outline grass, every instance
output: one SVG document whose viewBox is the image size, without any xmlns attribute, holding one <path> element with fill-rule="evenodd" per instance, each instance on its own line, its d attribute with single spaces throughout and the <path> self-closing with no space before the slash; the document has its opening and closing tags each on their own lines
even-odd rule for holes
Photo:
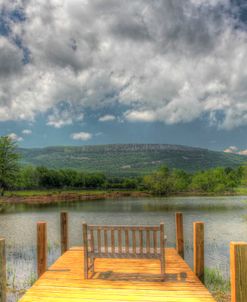
<svg viewBox="0 0 247 302">
<path fill-rule="evenodd" d="M 221 267 L 221 271 L 219 268 L 210 268 L 206 267 L 205 270 L 205 274 L 204 283 L 207 288 L 211 293 L 217 302 L 229 302 L 231 301 L 230 292 L 230 280 L 223 276 L 228 274 L 228 267 L 226 266 L 225 268 Z M 187 256 L 191 261 L 187 262 L 192 268 L 193 264 L 193 248 L 190 242 L 186 240 L 185 243 L 185 249 Z M 215 251 L 220 248 L 219 247 L 215 241 L 215 244 L 210 245 L 210 254 L 213 258 L 214 256 Z"/>
<path fill-rule="evenodd" d="M 24 190 L 6 191 L 4 196 L 7 197 L 21 197 L 44 196 L 49 196 L 63 194 L 69 194 L 90 195 L 94 195 L 92 196 L 98 195 L 121 192 L 119 193 L 131 193 L 136 192 L 136 193 L 140 192 L 140 190 L 128 189 L 86 189 L 88 190 L 82 189 L 43 189 L 37 190 L 39 189 L 36 189 L 32 190 Z M 229 195 L 229 193 L 225 192 L 226 193 L 219 194 L 211 192 L 192 192 L 188 191 L 190 192 L 176 193 L 172 194 L 175 196 L 216 196 Z M 247 187 L 241 187 L 235 188 L 231 195 L 247 195 Z M 0 197 L 0 201 L 1 203 L 1 199 Z"/>
<path fill-rule="evenodd" d="M 52 195 L 65 194 L 70 194 L 91 195 L 99 195 L 117 192 L 125 193 L 134 192 L 140 192 L 136 190 L 121 190 L 123 189 L 117 190 L 113 189 L 115 190 L 93 189 L 89 190 L 77 189 L 45 189 L 43 190 L 26 190 L 6 191 L 5 193 L 5 197 L 16 197 L 14 196 L 21 197 L 42 196 Z"/>
<path fill-rule="evenodd" d="M 9 246 L 8 244 L 7 249 L 7 301 L 12 302 L 20 301 L 19 300 L 26 290 L 32 286 L 37 279 L 36 268 L 36 247 L 34 246 L 27 248 L 23 246 L 16 247 L 15 245 Z M 48 241 L 48 266 L 52 264 L 60 255 L 60 245 L 56 242 L 52 244 Z"/>
<path fill-rule="evenodd" d="M 238 195 L 247 195 L 247 187 L 244 187 L 242 186 L 237 188 L 234 190 L 234 194 L 235 193 Z"/>
<path fill-rule="evenodd" d="M 230 302 L 230 280 L 227 279 L 223 277 L 219 270 L 215 268 L 206 268 L 205 271 L 205 284 L 206 286 L 210 291 L 213 295 L 217 302 Z"/>
<path fill-rule="evenodd" d="M 67 201 L 69 202 L 76 201 L 80 201 L 97 200 L 109 198 L 130 197 L 130 196 L 135 197 L 151 196 L 146 192 L 134 190 L 114 190 L 116 189 L 108 190 L 90 190 L 56 189 L 52 189 L 48 190 L 44 189 L 45 190 L 27 190 L 9 191 L 1 198 L 0 196 L 0 213 L 3 212 L 12 205 L 19 203 L 20 204 L 25 204 L 42 205 L 47 204 L 58 203 Z"/>
<path fill-rule="evenodd" d="M 107 191 L 101 190 L 75 190 L 57 189 L 46 189 L 42 190 L 29 190 L 11 191 L 7 191 L 5 194 L 5 196 L 9 197 L 14 196 L 26 197 L 31 196 L 37 196 L 52 195 L 64 193 L 68 194 L 73 193 L 77 194 L 90 195 L 95 195 L 105 193 L 107 193 Z"/>
</svg>

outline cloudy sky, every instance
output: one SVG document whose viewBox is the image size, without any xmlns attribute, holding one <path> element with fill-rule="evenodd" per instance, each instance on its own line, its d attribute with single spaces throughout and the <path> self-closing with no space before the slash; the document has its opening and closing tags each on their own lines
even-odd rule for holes
<svg viewBox="0 0 247 302">
<path fill-rule="evenodd" d="M 247 150 L 247 0 L 241 0 L 57 0 L 0 0 L 0 135 L 9 135 L 22 146 L 31 147 L 54 145 L 70 145 L 116 143 L 173 143 L 204 147 L 217 150 Z"/>
</svg>

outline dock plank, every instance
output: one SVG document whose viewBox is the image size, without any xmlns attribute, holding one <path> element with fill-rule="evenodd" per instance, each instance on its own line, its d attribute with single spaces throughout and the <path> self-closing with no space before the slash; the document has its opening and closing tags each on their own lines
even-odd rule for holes
<svg viewBox="0 0 247 302">
<path fill-rule="evenodd" d="M 96 273 L 92 279 L 84 280 L 83 269 L 83 249 L 79 247 L 75 247 L 63 254 L 35 283 L 20 300 L 20 302 L 53 301 L 53 302 L 72 301 L 93 302 L 91 301 L 106 302 L 117 301 L 122 302 L 126 301 L 133 302 L 159 302 L 163 301 L 172 302 L 211 302 L 215 301 L 209 292 L 206 288 L 195 275 L 184 260 L 178 255 L 175 249 L 171 248 L 166 248 L 166 277 L 160 275 L 160 265 L 159 260 L 133 259 L 96 259 L 95 264 L 95 269 Z"/>
</svg>

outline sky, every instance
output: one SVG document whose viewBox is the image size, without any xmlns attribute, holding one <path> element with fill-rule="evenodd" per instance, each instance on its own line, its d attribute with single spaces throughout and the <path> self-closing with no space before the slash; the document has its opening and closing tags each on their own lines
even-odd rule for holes
<svg viewBox="0 0 247 302">
<path fill-rule="evenodd" d="M 188 145 L 243 154 L 247 153 L 247 0 L 239 0 L 72 0 L 0 0 L 0 135 L 8 135 L 22 147 L 39 147 L 59 145 L 80 145 L 130 143 L 163 143 Z"/>
</svg>

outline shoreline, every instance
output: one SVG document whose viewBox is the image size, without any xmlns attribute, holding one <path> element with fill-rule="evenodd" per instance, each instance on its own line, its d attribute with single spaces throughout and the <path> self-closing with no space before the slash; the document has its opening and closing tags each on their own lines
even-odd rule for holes
<svg viewBox="0 0 247 302">
<path fill-rule="evenodd" d="M 175 193 L 168 196 L 157 196 L 147 192 L 141 191 L 101 191 L 91 190 L 75 192 L 71 191 L 52 191 L 43 191 L 27 191 L 11 192 L 11 194 L 1 197 L 0 198 L 0 204 L 4 205 L 9 204 L 17 204 L 40 205 L 53 204 L 65 202 L 82 201 L 86 201 L 99 200 L 120 198 L 127 197 L 139 198 L 140 197 L 204 197 L 243 196 L 247 195 L 236 192 L 227 192 L 220 194 L 211 193 L 191 192 L 187 192 Z"/>
<path fill-rule="evenodd" d="M 119 191 L 109 192 L 105 191 L 93 193 L 95 192 L 93 191 L 90 193 L 89 191 L 85 192 L 68 192 L 64 191 L 64 192 L 53 193 L 49 193 L 37 195 L 33 194 L 34 195 L 19 196 L 17 195 L 0 197 L 0 204 L 22 204 L 41 205 L 59 203 L 66 202 L 81 201 L 102 200 L 107 199 L 111 199 L 125 197 L 135 197 L 133 198 L 142 197 L 151 197 L 152 195 L 146 192 L 136 191 L 129 191 L 123 192 Z"/>
</svg>

